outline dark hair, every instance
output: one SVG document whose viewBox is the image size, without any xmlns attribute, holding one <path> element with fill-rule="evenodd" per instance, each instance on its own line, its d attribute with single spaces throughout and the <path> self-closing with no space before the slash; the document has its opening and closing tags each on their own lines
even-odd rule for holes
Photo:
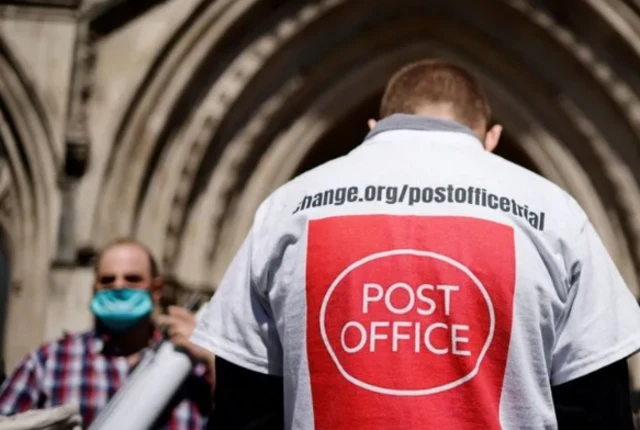
<svg viewBox="0 0 640 430">
<path fill-rule="evenodd" d="M 145 245 L 139 241 L 135 239 L 127 237 L 122 237 L 124 238 L 119 238 L 109 243 L 108 245 L 101 249 L 95 259 L 94 266 L 94 271 L 97 275 L 100 262 L 101 258 L 106 251 L 113 248 L 120 246 L 124 246 L 128 245 L 137 247 L 144 251 L 148 257 L 151 273 L 152 278 L 155 278 L 160 275 L 159 268 L 157 262 L 149 248 Z"/>
<path fill-rule="evenodd" d="M 432 106 L 445 104 L 450 105 L 452 114 L 457 121 L 473 129 L 481 128 L 486 129 L 490 122 L 491 112 L 487 97 L 483 89 L 474 76 L 461 67 L 441 60 L 422 60 L 405 66 L 393 75 L 388 84 L 381 102 L 380 117 L 383 118 L 396 113 L 419 114 L 420 110 Z"/>
</svg>

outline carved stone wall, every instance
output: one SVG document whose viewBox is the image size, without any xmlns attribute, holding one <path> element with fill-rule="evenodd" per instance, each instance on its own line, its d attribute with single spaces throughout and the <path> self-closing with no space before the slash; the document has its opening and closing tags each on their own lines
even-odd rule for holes
<svg viewBox="0 0 640 430">
<path fill-rule="evenodd" d="M 62 329 L 81 329 L 91 323 L 85 307 L 90 295 L 91 272 L 76 259 L 77 250 L 96 249 L 118 235 L 135 235 L 150 245 L 183 295 L 194 289 L 212 292 L 251 223 L 254 210 L 269 192 L 327 154 L 345 153 L 357 143 L 368 115 L 374 116 L 380 91 L 389 75 L 404 62 L 430 55 L 456 60 L 479 75 L 489 91 L 497 118 L 507 127 L 506 152 L 564 187 L 585 207 L 634 293 L 639 296 L 640 248 L 640 112 L 640 14 L 633 0 L 489 0 L 477 3 L 464 0 L 399 0 L 375 3 L 343 0 L 172 0 L 100 1 L 44 7 L 0 6 L 0 126 L 4 161 L 0 174 L 0 220 L 14 268 L 6 344 L 9 366 L 43 339 L 57 336 Z M 343 148 L 329 147 L 336 136 L 352 136 Z"/>
<path fill-rule="evenodd" d="M 9 293 L 8 314 L 2 316 L 6 318 L 5 348 L 8 365 L 12 365 L 18 357 L 42 340 L 45 331 L 42 316 L 46 313 L 52 261 L 54 255 L 56 231 L 60 204 L 56 172 L 61 160 L 62 147 L 60 137 L 61 126 L 58 122 L 64 117 L 64 101 L 57 98 L 67 84 L 68 78 L 64 65 L 57 65 L 51 55 L 37 45 L 36 38 L 53 34 L 66 41 L 65 21 L 28 23 L 14 20 L 13 10 L 2 10 L 2 19 L 9 19 L 6 26 L 2 20 L 0 44 L 0 145 L 2 157 L 2 187 L 0 209 L 0 232 L 11 261 L 11 280 Z M 35 67 L 39 60 L 43 67 L 49 67 L 50 77 L 60 82 L 48 82 L 42 70 Z M 58 56 L 64 63 L 64 54 L 67 47 L 62 45 Z M 34 43 L 29 51 L 28 40 Z"/>
</svg>

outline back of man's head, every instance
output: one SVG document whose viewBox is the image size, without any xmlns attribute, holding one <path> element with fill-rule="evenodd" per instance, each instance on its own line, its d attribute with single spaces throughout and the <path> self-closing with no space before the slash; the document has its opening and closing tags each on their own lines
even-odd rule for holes
<svg viewBox="0 0 640 430">
<path fill-rule="evenodd" d="M 380 117 L 384 118 L 397 113 L 431 116 L 454 120 L 472 129 L 480 135 L 484 135 L 490 122 L 491 112 L 487 97 L 483 89 L 476 79 L 468 72 L 459 66 L 440 60 L 423 60 L 407 65 L 393 75 L 386 88 L 381 104 Z"/>
</svg>

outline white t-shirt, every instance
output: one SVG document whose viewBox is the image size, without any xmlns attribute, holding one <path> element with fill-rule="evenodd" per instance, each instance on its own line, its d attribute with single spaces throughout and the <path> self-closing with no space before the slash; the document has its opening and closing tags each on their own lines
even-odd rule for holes
<svg viewBox="0 0 640 430">
<path fill-rule="evenodd" d="M 533 173 L 485 151 L 468 129 L 453 122 L 397 114 L 380 122 L 358 149 L 296 178 L 273 193 L 258 210 L 253 224 L 191 340 L 240 367 L 284 377 L 286 427 L 293 429 L 544 429 L 557 428 L 550 387 L 573 380 L 629 356 L 640 349 L 640 310 L 586 215 L 576 202 L 560 188 Z"/>
</svg>

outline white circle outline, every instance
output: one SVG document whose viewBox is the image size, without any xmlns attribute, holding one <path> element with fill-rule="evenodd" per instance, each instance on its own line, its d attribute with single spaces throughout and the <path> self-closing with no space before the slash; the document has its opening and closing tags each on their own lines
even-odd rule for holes
<svg viewBox="0 0 640 430">
<path fill-rule="evenodd" d="M 479 279 L 463 264 L 447 256 L 433 252 L 410 249 L 397 249 L 372 254 L 353 263 L 340 273 L 326 292 L 320 310 L 320 326 L 321 336 L 326 348 L 342 376 L 355 385 L 367 390 L 382 394 L 398 396 L 418 396 L 435 394 L 449 390 L 466 383 L 478 373 L 480 366 L 493 339 L 495 327 L 495 314 L 491 299 L 486 289 Z M 452 265 L 466 274 L 480 291 L 487 304 L 490 318 L 490 324 L 488 336 L 479 355 L 474 369 L 466 375 L 456 380 L 441 386 L 426 389 L 402 390 L 381 387 L 361 381 L 350 374 L 344 369 L 331 346 L 326 332 L 325 321 L 327 306 L 333 292 L 344 278 L 355 269 L 369 262 L 383 258 L 398 255 L 409 255 L 433 258 Z"/>
</svg>

